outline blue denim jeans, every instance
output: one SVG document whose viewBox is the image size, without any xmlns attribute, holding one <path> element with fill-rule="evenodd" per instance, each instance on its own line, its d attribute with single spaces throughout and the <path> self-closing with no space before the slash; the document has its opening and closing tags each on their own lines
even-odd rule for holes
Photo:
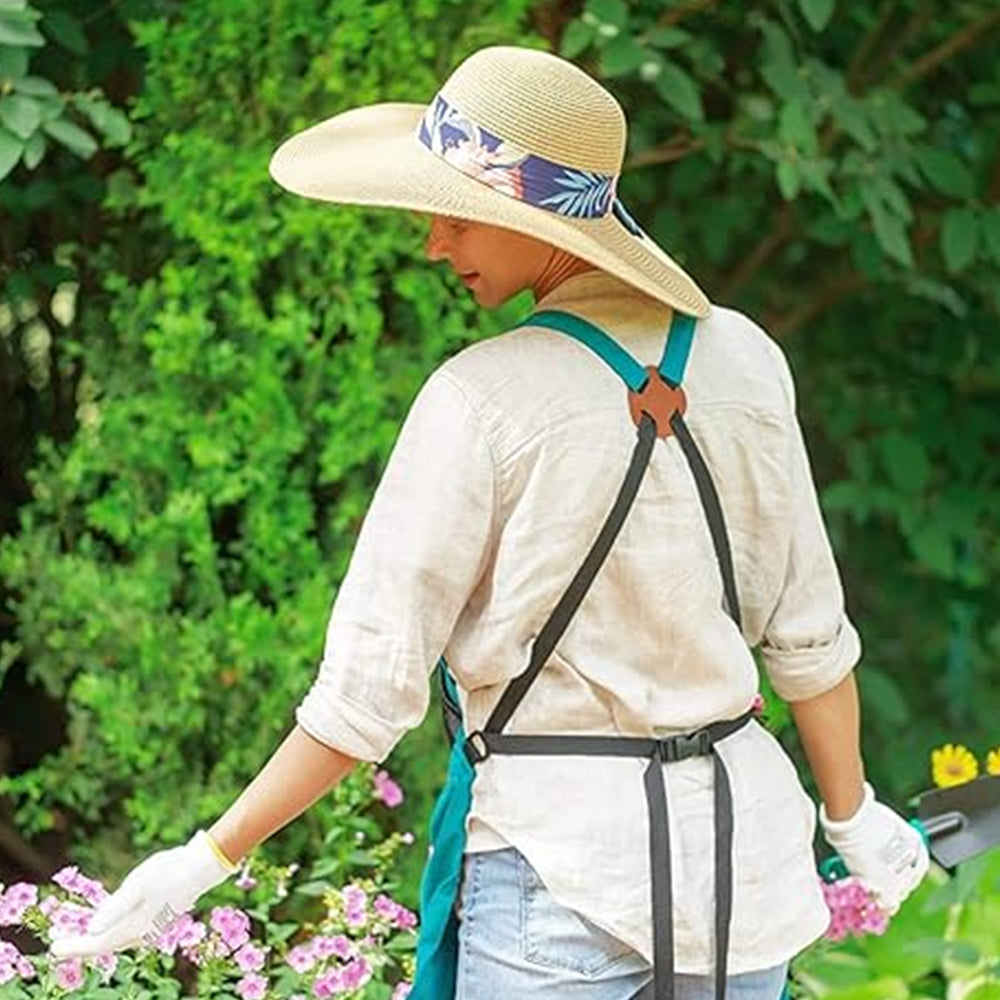
<svg viewBox="0 0 1000 1000">
<path fill-rule="evenodd" d="M 466 856 L 460 908 L 459 959 L 455 1000 L 632 1000 L 651 982 L 652 972 L 646 960 L 627 945 L 552 898 L 534 870 L 517 850 L 511 848 Z M 787 975 L 787 964 L 776 968 L 728 977 L 727 1000 L 780 1000 Z M 714 1000 L 714 984 L 711 976 L 678 975 L 675 1000 Z"/>
</svg>

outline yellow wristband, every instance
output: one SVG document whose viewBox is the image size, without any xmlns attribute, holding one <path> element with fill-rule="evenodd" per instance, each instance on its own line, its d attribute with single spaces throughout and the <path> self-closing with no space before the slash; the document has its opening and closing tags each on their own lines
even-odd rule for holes
<svg viewBox="0 0 1000 1000">
<path fill-rule="evenodd" d="M 213 853 L 222 865 L 231 873 L 236 871 L 239 866 L 230 860 L 216 841 L 207 831 L 202 831 L 206 841 Z"/>
</svg>

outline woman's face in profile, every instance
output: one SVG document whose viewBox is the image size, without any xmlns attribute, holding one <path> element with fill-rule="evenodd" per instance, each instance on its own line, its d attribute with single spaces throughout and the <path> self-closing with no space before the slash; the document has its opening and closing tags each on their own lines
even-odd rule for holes
<svg viewBox="0 0 1000 1000">
<path fill-rule="evenodd" d="M 528 236 L 485 223 L 433 215 L 424 248 L 427 258 L 432 261 L 446 260 L 463 282 L 472 292 L 478 304 L 486 308 L 495 308 L 526 288 L 534 286 L 551 258 L 554 248 L 549 244 Z"/>
</svg>

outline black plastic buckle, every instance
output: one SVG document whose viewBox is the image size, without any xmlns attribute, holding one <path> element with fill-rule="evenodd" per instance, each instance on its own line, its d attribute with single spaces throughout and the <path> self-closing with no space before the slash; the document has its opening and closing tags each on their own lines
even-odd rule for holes
<svg viewBox="0 0 1000 1000">
<path fill-rule="evenodd" d="M 666 762 L 676 762 L 699 756 L 708 756 L 712 751 L 712 739 L 710 733 L 706 728 L 692 733 L 679 735 L 658 741 L 659 747 L 659 756 Z"/>
<path fill-rule="evenodd" d="M 486 760 L 490 755 L 490 751 L 486 741 L 484 733 L 480 730 L 475 730 L 467 735 L 463 745 L 463 751 L 470 764 L 474 766 Z M 475 745 L 473 741 L 478 738 L 481 745 L 482 749 Z"/>
</svg>

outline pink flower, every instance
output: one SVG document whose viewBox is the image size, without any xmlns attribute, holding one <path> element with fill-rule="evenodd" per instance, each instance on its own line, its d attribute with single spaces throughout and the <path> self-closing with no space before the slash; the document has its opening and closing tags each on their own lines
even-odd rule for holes
<svg viewBox="0 0 1000 1000">
<path fill-rule="evenodd" d="M 224 945 L 229 949 L 235 951 L 244 945 L 249 939 L 250 918 L 246 913 L 232 907 L 213 907 L 210 916 L 210 925 L 219 935 Z"/>
<path fill-rule="evenodd" d="M 34 968 L 26 957 L 22 955 L 16 946 L 12 943 L 0 940 L 0 985 L 18 977 L 25 979 L 32 978 L 35 974 Z"/>
<path fill-rule="evenodd" d="M 38 887 L 30 883 L 21 882 L 10 885 L 0 897 L 0 926 L 14 926 L 19 925 L 27 909 L 38 904 Z"/>
<path fill-rule="evenodd" d="M 408 846 L 412 845 L 415 841 L 414 833 L 407 831 L 401 835 L 401 839 L 402 843 Z"/>
<path fill-rule="evenodd" d="M 383 802 L 388 808 L 395 808 L 403 802 L 404 796 L 401 788 L 389 775 L 385 770 L 378 770 L 374 777 L 374 797 Z"/>
<path fill-rule="evenodd" d="M 396 985 L 392 995 L 391 1000 L 406 1000 L 407 997 L 412 989 L 412 985 L 413 984 L 403 981 Z"/>
<path fill-rule="evenodd" d="M 238 949 L 233 957 L 239 968 L 245 972 L 257 972 L 264 966 L 266 954 L 266 950 L 248 942 Z"/>
<path fill-rule="evenodd" d="M 96 955 L 91 961 L 93 965 L 101 972 L 101 979 L 102 983 L 107 984 L 113 976 L 117 968 L 118 960 L 117 955 L 111 954 Z"/>
<path fill-rule="evenodd" d="M 63 902 L 50 913 L 51 925 L 50 931 L 53 937 L 61 937 L 86 934 L 95 911 L 89 907 L 85 907 L 71 902 Z"/>
<path fill-rule="evenodd" d="M 335 935 L 333 936 L 317 936 L 312 943 L 316 956 L 321 959 L 333 956 L 345 960 L 354 954 L 354 948 L 350 940 L 345 935 Z"/>
<path fill-rule="evenodd" d="M 342 971 L 342 980 L 343 988 L 347 990 L 355 990 L 366 984 L 372 976 L 372 967 L 365 958 L 358 956 L 346 964 Z"/>
<path fill-rule="evenodd" d="M 236 983 L 236 990 L 244 1000 L 262 1000 L 266 994 L 268 982 L 265 977 L 255 972 L 249 972 Z"/>
<path fill-rule="evenodd" d="M 162 933 L 157 940 L 156 946 L 159 951 L 166 955 L 172 955 L 179 947 L 190 959 L 193 955 L 194 949 L 207 937 L 207 929 L 204 923 L 196 920 L 188 913 L 184 913 L 172 922 Z"/>
<path fill-rule="evenodd" d="M 257 880 L 250 874 L 249 868 L 243 867 L 234 883 L 237 888 L 245 891 L 249 891 L 255 888 L 258 884 Z"/>
<path fill-rule="evenodd" d="M 82 959 L 74 958 L 57 963 L 55 970 L 55 977 L 57 985 L 68 992 L 76 989 L 83 983 L 84 976 Z"/>
<path fill-rule="evenodd" d="M 395 927 L 403 929 L 413 929 L 417 923 L 416 915 L 403 906 L 384 894 L 380 894 L 374 902 L 373 907 L 376 914 Z"/>
<path fill-rule="evenodd" d="M 52 882 L 69 892 L 79 896 L 95 907 L 109 895 L 100 882 L 83 876 L 76 866 L 66 866 L 52 876 Z"/>
<path fill-rule="evenodd" d="M 287 954 L 285 958 L 286 963 L 297 972 L 303 973 L 310 971 L 316 964 L 319 958 L 314 947 L 314 941 L 294 946 Z"/>
<path fill-rule="evenodd" d="M 880 935 L 885 931 L 888 924 L 888 916 L 878 906 L 870 893 L 856 877 L 851 876 L 832 883 L 822 883 L 823 895 L 831 914 L 831 921 L 825 935 L 829 940 L 840 941 L 850 934 L 861 936 L 868 933 Z"/>
<path fill-rule="evenodd" d="M 312 987 L 313 995 L 319 1000 L 324 1000 L 334 995 L 334 993 L 342 991 L 342 976 L 340 968 L 334 968 L 326 971 L 316 978 Z"/>
<path fill-rule="evenodd" d="M 353 884 L 347 886 L 340 892 L 345 908 L 345 920 L 349 927 L 361 927 L 366 923 L 367 919 L 366 907 L 367 895 L 364 890 Z"/>
</svg>

